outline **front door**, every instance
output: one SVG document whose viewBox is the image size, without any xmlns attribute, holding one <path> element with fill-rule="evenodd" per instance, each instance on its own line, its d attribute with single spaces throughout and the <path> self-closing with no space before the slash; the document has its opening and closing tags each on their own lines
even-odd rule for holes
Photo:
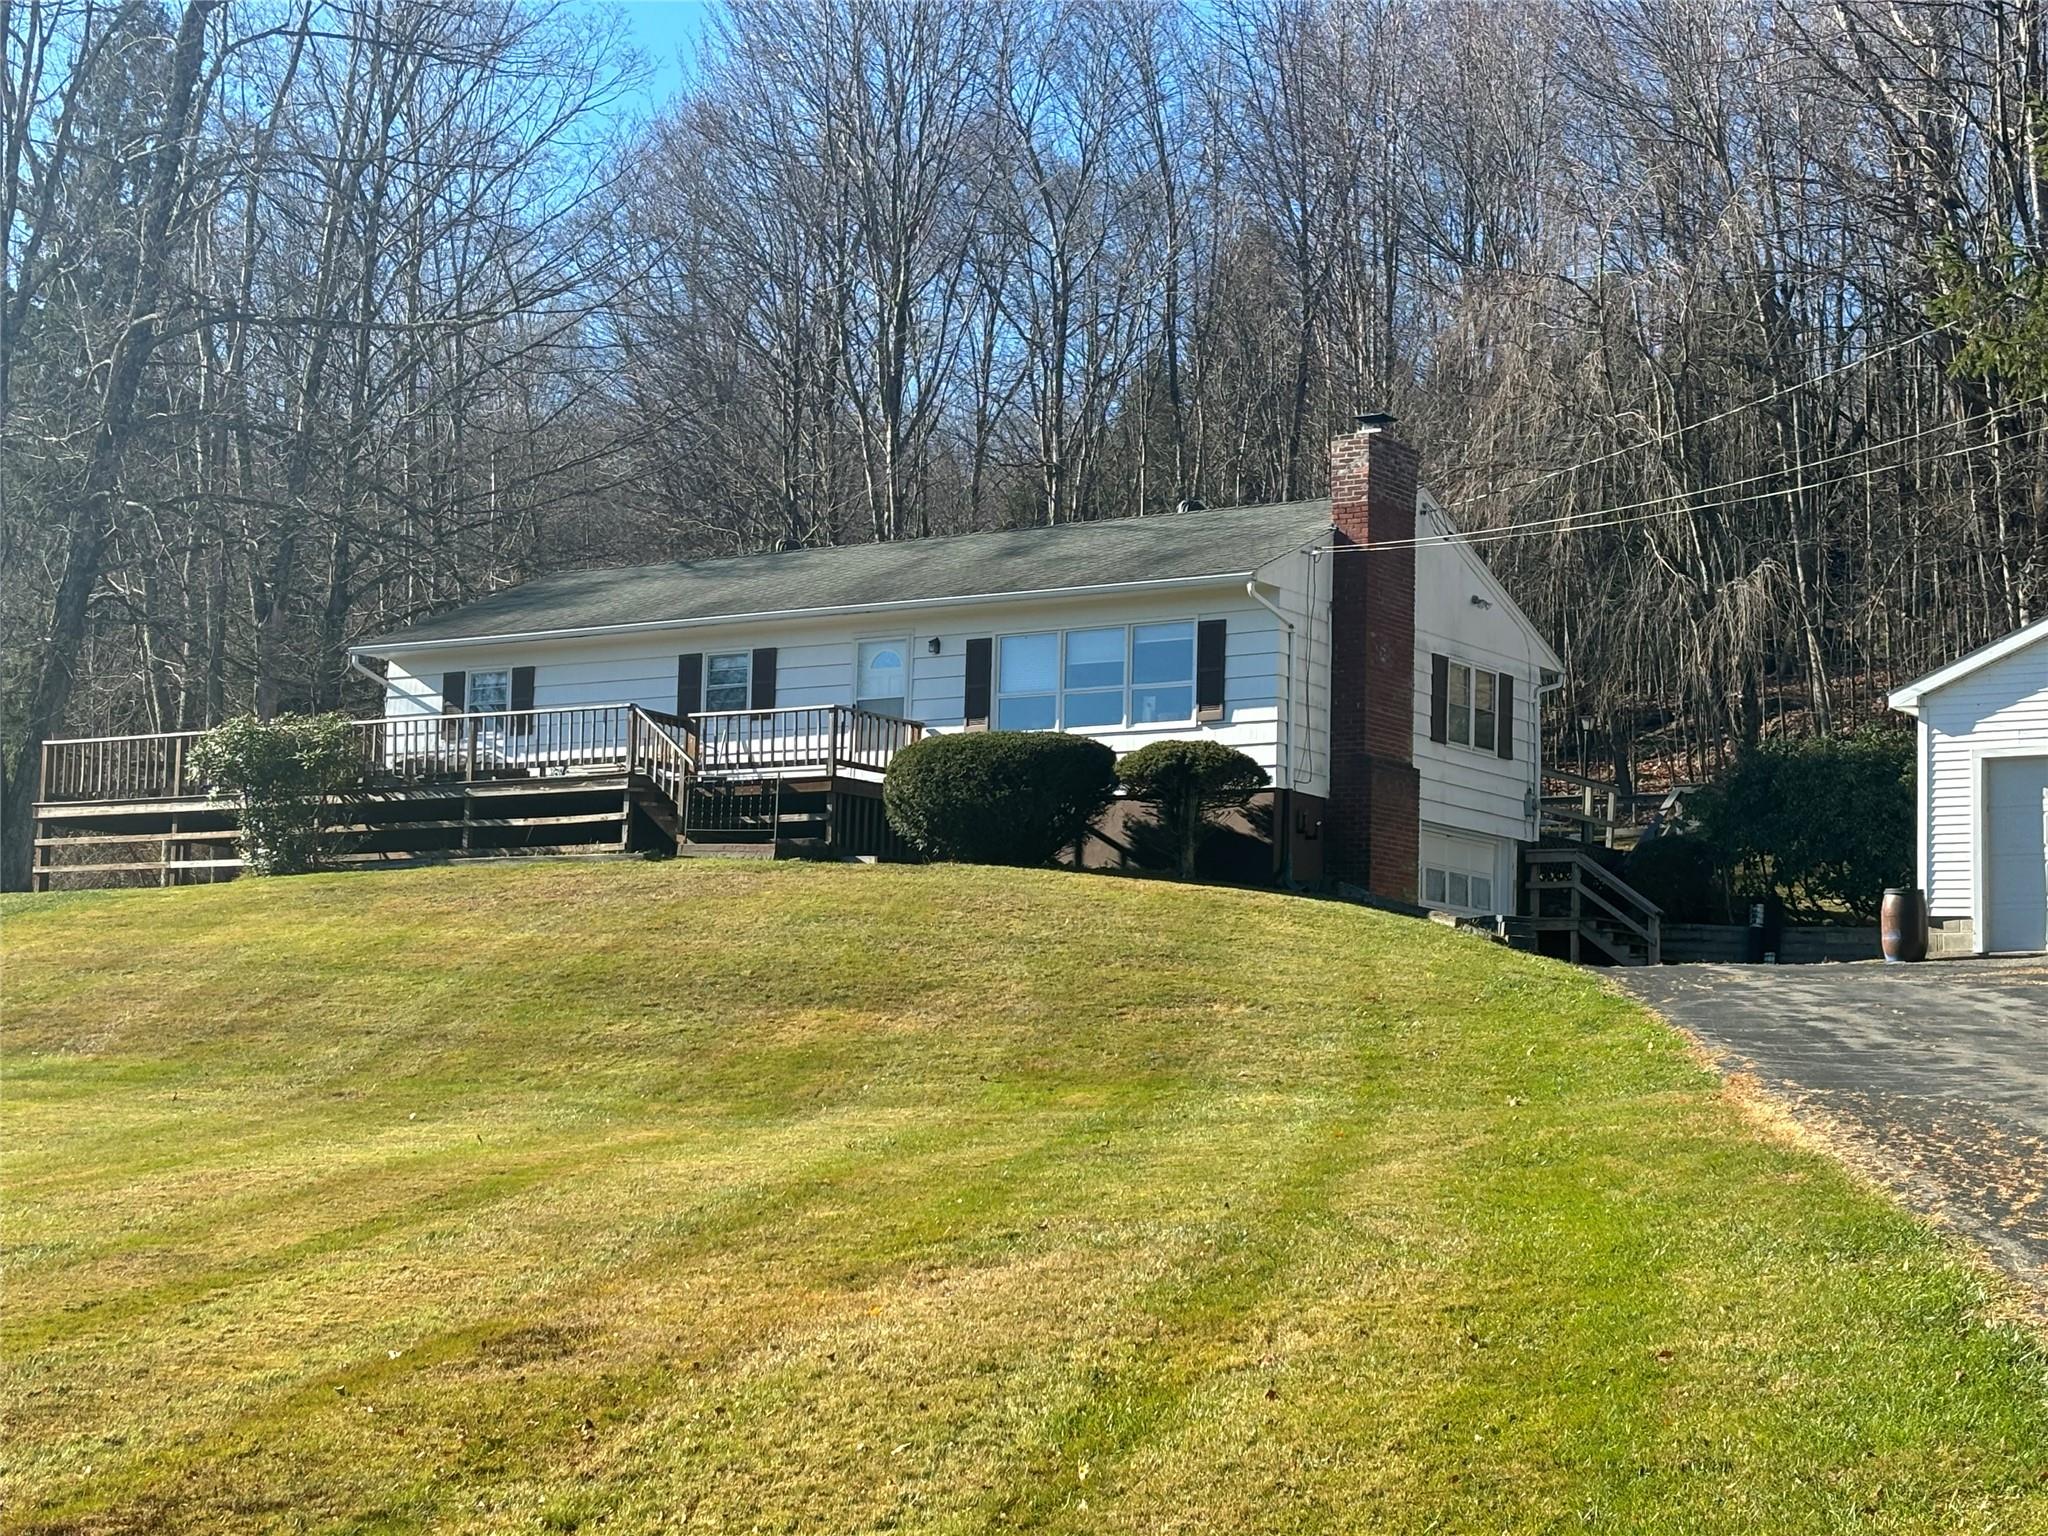
<svg viewBox="0 0 2048 1536">
<path fill-rule="evenodd" d="M 2048 757 L 1985 758 L 1982 856 L 1985 860 L 1983 949 L 1993 952 L 2030 952 L 2048 950 Z"/>
<path fill-rule="evenodd" d="M 879 714 L 901 718 L 907 715 L 908 642 L 900 639 L 862 640 L 858 644 L 856 702 L 859 708 Z"/>
</svg>

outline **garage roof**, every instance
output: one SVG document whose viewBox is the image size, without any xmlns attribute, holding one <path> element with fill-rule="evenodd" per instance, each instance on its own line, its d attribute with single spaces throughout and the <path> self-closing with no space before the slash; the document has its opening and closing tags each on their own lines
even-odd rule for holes
<svg viewBox="0 0 2048 1536">
<path fill-rule="evenodd" d="M 1964 656 L 1892 693 L 1888 701 L 1892 707 L 1906 713 L 1914 713 L 1925 696 L 2035 643 L 2048 639 L 2048 618 L 2023 627 Z"/>
</svg>

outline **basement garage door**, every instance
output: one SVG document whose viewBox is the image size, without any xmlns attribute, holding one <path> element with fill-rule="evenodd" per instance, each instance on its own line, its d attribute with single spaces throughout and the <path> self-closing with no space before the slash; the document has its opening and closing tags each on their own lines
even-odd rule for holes
<svg viewBox="0 0 2048 1536">
<path fill-rule="evenodd" d="M 1420 892 L 1424 906 L 1478 915 L 1513 911 L 1512 892 L 1500 884 L 1500 842 L 1496 839 L 1454 834 L 1424 826 L 1420 836 L 1421 871 Z"/>
<path fill-rule="evenodd" d="M 1982 848 L 1985 859 L 1985 949 L 1993 952 L 2048 951 L 2048 757 L 1985 758 L 1985 819 Z"/>
</svg>

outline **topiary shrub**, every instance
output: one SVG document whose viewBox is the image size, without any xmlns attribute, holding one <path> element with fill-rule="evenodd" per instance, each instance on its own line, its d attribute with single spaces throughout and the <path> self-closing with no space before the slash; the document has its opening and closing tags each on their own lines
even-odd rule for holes
<svg viewBox="0 0 2048 1536">
<path fill-rule="evenodd" d="M 1777 897 L 1794 913 L 1826 917 L 1845 911 L 1866 922 L 1875 920 L 1885 887 L 1912 884 L 1914 821 L 1912 736 L 1901 732 L 1872 730 L 1850 737 L 1778 741 L 1743 753 L 1727 777 L 1694 802 L 1703 831 L 1746 898 Z"/>
<path fill-rule="evenodd" d="M 1167 740 L 1151 744 L 1125 756 L 1117 765 L 1117 774 L 1132 797 L 1152 805 L 1170 846 L 1175 850 L 1178 874 L 1184 879 L 1193 877 L 1197 853 L 1210 828 L 1209 817 L 1218 810 L 1246 804 L 1250 795 L 1268 784 L 1266 771 L 1246 754 L 1213 741 Z"/>
<path fill-rule="evenodd" d="M 218 798 L 240 796 L 238 841 L 245 868 L 255 875 L 294 874 L 320 868 L 326 860 L 321 831 L 327 801 L 359 782 L 362 742 L 344 715 L 285 715 L 268 721 L 249 716 L 233 719 L 207 732 L 192 746 L 187 761 L 192 776 Z"/>
<path fill-rule="evenodd" d="M 1112 800 L 1116 786 L 1115 756 L 1109 748 L 1088 738 L 1055 733 L 993 731 L 926 736 L 898 753 L 889 764 L 884 781 L 885 812 L 897 833 L 926 856 L 940 860 L 1033 867 L 1048 863 L 1061 849 L 1076 843 Z"/>
</svg>

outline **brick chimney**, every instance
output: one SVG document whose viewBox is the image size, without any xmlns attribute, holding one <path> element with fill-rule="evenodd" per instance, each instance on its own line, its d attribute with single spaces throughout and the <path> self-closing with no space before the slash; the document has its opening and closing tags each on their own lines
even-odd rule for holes
<svg viewBox="0 0 2048 1536">
<path fill-rule="evenodd" d="M 1331 878 L 1362 886 L 1378 897 L 1407 902 L 1416 901 L 1419 851 L 1419 776 L 1411 757 L 1414 728 L 1415 602 L 1415 537 L 1418 457 L 1413 449 L 1392 435 L 1392 416 L 1360 415 L 1357 430 L 1332 442 L 1330 484 L 1333 533 L 1331 640 L 1331 780 L 1324 853 Z M 1393 541 L 1401 548 L 1371 548 Z"/>
</svg>

